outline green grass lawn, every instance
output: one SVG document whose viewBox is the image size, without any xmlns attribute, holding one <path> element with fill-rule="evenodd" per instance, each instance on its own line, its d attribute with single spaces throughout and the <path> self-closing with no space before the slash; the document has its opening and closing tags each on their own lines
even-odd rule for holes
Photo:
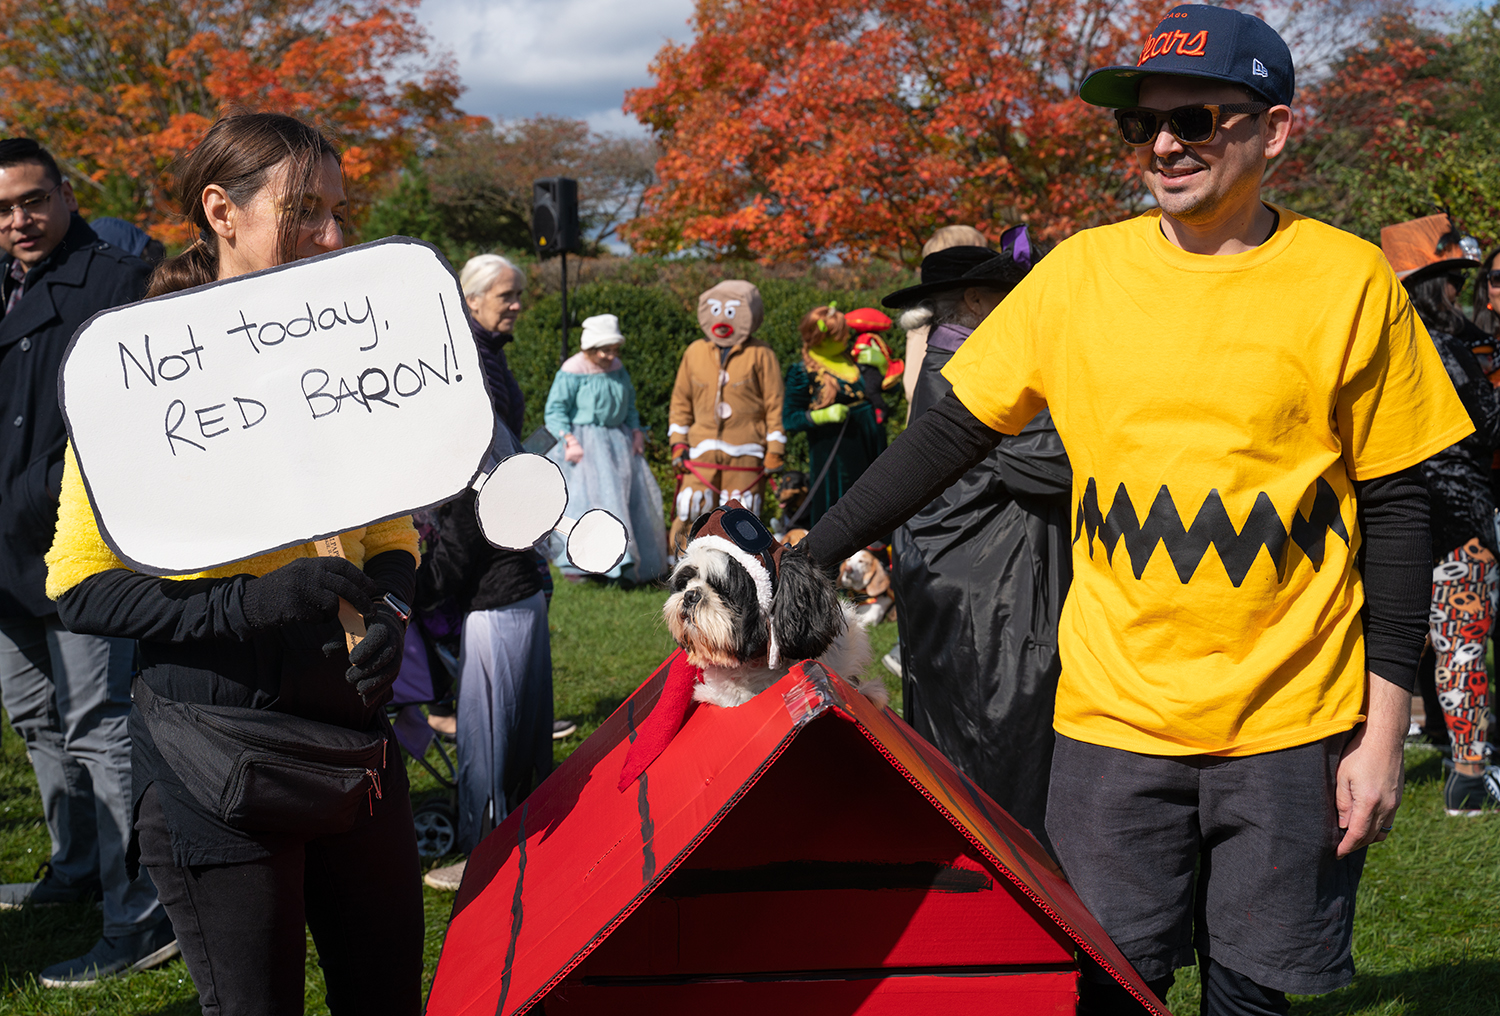
<svg viewBox="0 0 1500 1016">
<path fill-rule="evenodd" d="M 1372 850 L 1360 892 L 1356 944 L 1359 973 L 1351 987 L 1319 999 L 1298 999 L 1292 1010 L 1299 1016 L 1437 1014 L 1465 1016 L 1500 1012 L 1500 820 L 1448 820 L 1440 809 L 1441 770 L 1436 752 L 1414 748 L 1408 755 L 1409 789 L 1392 840 Z M 555 746 L 561 762 L 669 653 L 672 643 L 660 619 L 663 592 L 647 589 L 626 592 L 592 583 L 574 584 L 559 580 L 551 614 L 557 716 L 576 719 L 579 732 Z M 35 974 L 50 963 L 85 952 L 101 932 L 98 910 L 82 907 L 0 913 L 0 1014 L 140 1014 L 190 1016 L 199 1012 L 192 983 L 181 960 L 91 989 L 53 992 L 36 986 Z M 0 734 L 0 882 L 26 881 L 49 852 L 35 782 L 21 743 L 6 721 Z M 424 888 L 426 919 L 426 972 L 430 981 L 440 949 L 453 896 Z M 1182 971 L 1168 1002 L 1178 1016 L 1197 1013 L 1197 986 L 1191 971 Z M 324 1013 L 322 977 L 309 941 L 307 1012 Z M 415 798 L 441 792 L 429 775 L 410 762 Z M 894 644 L 895 625 L 881 625 L 871 632 L 877 658 Z M 868 673 L 885 677 L 899 711 L 899 685 L 876 662 Z"/>
</svg>

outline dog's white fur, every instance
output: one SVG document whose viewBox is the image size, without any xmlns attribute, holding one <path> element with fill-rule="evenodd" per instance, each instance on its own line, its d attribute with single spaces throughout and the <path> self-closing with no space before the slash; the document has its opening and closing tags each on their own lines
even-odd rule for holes
<svg viewBox="0 0 1500 1016">
<path fill-rule="evenodd" d="M 704 671 L 704 682 L 694 687 L 694 700 L 730 707 L 742 705 L 787 674 L 798 659 L 781 659 L 774 668 L 769 662 L 771 616 L 765 605 L 755 602 L 726 605 L 712 581 L 723 580 L 732 558 L 720 550 L 690 542 L 672 575 L 692 566 L 697 574 L 667 599 L 663 612 L 668 628 L 690 661 Z M 843 629 L 816 661 L 847 681 L 879 707 L 887 705 L 889 695 L 880 679 L 863 680 L 859 677 L 873 657 L 865 629 L 855 619 L 853 606 L 839 601 L 840 619 L 828 619 L 828 623 Z M 745 660 L 740 658 L 736 645 L 734 612 L 757 617 L 767 641 L 766 649 Z"/>
</svg>

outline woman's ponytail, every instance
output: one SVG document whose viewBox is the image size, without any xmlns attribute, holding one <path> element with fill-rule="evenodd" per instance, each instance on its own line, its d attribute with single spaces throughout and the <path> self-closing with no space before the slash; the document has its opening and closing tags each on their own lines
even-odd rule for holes
<svg viewBox="0 0 1500 1016">
<path fill-rule="evenodd" d="M 148 298 L 199 286 L 216 280 L 218 276 L 218 263 L 217 236 L 208 230 L 202 230 L 197 240 L 179 255 L 165 260 L 156 266 L 150 278 L 147 293 Z"/>
</svg>

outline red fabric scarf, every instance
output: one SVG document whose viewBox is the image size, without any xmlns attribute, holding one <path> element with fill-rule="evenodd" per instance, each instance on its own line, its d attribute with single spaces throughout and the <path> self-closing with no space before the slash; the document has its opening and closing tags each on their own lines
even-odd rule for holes
<svg viewBox="0 0 1500 1016">
<path fill-rule="evenodd" d="M 635 738 L 630 744 L 620 777 L 619 788 L 623 792 L 650 766 L 682 728 L 691 705 L 694 685 L 703 681 L 703 672 L 688 661 L 685 653 L 679 650 L 670 659 L 669 670 L 656 705 L 637 729 Z"/>
</svg>

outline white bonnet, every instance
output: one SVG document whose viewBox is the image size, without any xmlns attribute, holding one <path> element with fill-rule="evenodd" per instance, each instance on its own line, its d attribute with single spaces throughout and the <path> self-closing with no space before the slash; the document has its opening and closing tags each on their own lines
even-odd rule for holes
<svg viewBox="0 0 1500 1016">
<path fill-rule="evenodd" d="M 586 350 L 614 345 L 624 345 L 624 337 L 620 330 L 617 316 L 612 314 L 602 314 L 583 319 L 582 328 L 581 349 Z"/>
</svg>

